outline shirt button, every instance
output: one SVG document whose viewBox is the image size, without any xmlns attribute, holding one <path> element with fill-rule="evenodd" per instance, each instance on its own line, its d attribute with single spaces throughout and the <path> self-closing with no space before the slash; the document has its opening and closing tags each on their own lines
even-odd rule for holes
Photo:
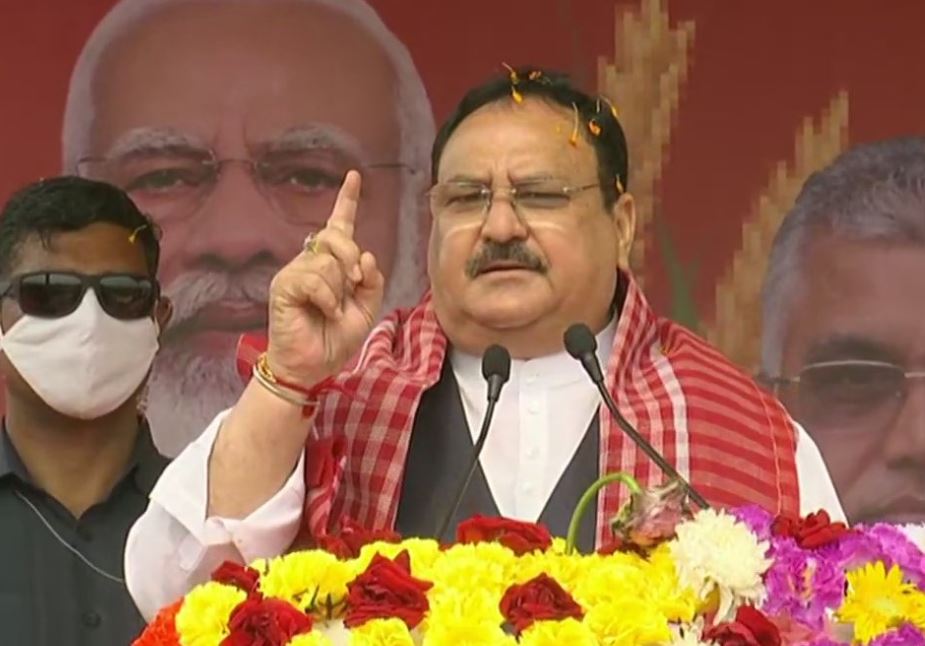
<svg viewBox="0 0 925 646">
<path fill-rule="evenodd" d="M 535 446 L 529 448 L 526 453 L 527 457 L 531 459 L 536 459 L 538 456 L 538 450 Z"/>
<path fill-rule="evenodd" d="M 82 614 L 82 623 L 86 626 L 90 628 L 95 628 L 99 626 L 101 622 L 101 618 L 99 614 L 93 611 L 89 611 Z"/>
<path fill-rule="evenodd" d="M 533 414 L 538 414 L 539 412 L 539 407 L 537 403 L 532 401 L 528 404 L 527 409 L 528 413 Z"/>
<path fill-rule="evenodd" d="M 534 491 L 534 486 L 530 483 L 523 483 L 521 487 L 522 490 L 524 494 L 531 495 Z"/>
</svg>

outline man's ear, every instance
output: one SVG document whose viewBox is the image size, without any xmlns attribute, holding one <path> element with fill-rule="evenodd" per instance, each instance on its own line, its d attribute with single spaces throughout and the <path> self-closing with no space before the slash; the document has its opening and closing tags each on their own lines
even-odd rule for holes
<svg viewBox="0 0 925 646">
<path fill-rule="evenodd" d="M 611 210 L 618 248 L 618 266 L 622 269 L 629 270 L 630 255 L 635 234 L 636 222 L 636 213 L 634 197 L 628 193 L 623 193 L 613 206 Z"/>
<path fill-rule="evenodd" d="M 167 296 L 161 296 L 155 308 L 155 319 L 158 325 L 161 335 L 167 327 L 173 315 L 173 303 Z"/>
</svg>

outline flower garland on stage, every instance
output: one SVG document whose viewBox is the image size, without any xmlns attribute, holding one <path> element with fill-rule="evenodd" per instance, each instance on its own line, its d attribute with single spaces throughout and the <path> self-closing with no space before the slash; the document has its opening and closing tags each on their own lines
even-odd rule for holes
<svg viewBox="0 0 925 646">
<path fill-rule="evenodd" d="M 454 545 L 416 538 L 403 540 L 389 531 L 369 532 L 348 524 L 340 535 L 324 537 L 314 549 L 258 561 L 247 567 L 227 562 L 180 601 L 161 611 L 133 646 L 320 646 L 327 645 L 388 646 L 477 644 L 514 646 L 593 645 L 747 646 L 869 644 L 876 646 L 925 646 L 925 557 L 917 531 L 884 524 L 848 528 L 820 512 L 804 518 L 775 517 L 756 507 L 690 512 L 683 488 L 675 484 L 644 492 L 627 476 L 617 475 L 635 494 L 614 522 L 615 544 L 592 555 L 574 551 L 574 536 L 585 505 L 579 505 L 568 539 L 553 538 L 543 526 L 500 518 L 475 517 L 459 525 Z"/>
</svg>

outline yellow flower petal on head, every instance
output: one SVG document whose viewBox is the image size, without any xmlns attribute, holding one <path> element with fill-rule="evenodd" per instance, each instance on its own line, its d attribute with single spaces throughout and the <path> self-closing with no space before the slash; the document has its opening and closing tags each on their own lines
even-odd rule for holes
<svg viewBox="0 0 925 646">
<path fill-rule="evenodd" d="M 232 611 L 246 599 L 246 594 L 235 587 L 215 582 L 209 582 L 193 589 L 184 599 L 183 604 L 176 616 L 175 624 L 182 646 L 217 646 L 229 633 L 228 624 Z"/>
<path fill-rule="evenodd" d="M 351 630 L 349 646 L 414 646 L 414 641 L 406 625 L 402 620 L 394 618 L 386 619 L 373 619 Z"/>
</svg>

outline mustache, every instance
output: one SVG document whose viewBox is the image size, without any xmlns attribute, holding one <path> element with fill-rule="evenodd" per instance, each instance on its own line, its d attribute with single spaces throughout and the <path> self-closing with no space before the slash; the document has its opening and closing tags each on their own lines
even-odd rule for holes
<svg viewBox="0 0 925 646">
<path fill-rule="evenodd" d="M 277 271 L 274 267 L 260 267 L 240 272 L 195 271 L 185 273 L 170 283 L 165 289 L 165 293 L 173 303 L 173 317 L 168 328 L 168 332 L 193 320 L 201 310 L 214 303 L 227 300 L 238 301 L 250 301 L 262 306 L 267 303 L 270 282 Z"/>
<path fill-rule="evenodd" d="M 465 271 L 468 278 L 475 278 L 494 262 L 503 261 L 510 261 L 515 262 L 529 270 L 546 273 L 547 269 L 545 263 L 530 250 L 524 242 L 518 241 L 503 243 L 488 241 L 481 248 L 478 253 L 467 261 Z"/>
</svg>

